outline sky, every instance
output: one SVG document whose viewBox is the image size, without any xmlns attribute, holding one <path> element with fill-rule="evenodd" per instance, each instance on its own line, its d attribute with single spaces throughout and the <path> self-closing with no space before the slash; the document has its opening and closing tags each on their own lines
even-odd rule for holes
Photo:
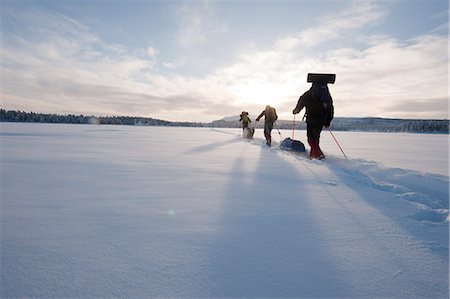
<svg viewBox="0 0 450 299">
<path fill-rule="evenodd" d="M 336 83 L 329 86 L 334 102 L 336 117 L 372 117 L 434 119 L 449 119 L 448 54 L 448 0 L 403 1 L 180 1 L 5 1 L 1 2 L 0 96 L 2 108 L 47 113 L 95 115 L 99 116 L 124 115 L 156 118 L 174 121 L 191 121 L 206 122 L 238 114 L 244 110 L 256 116 L 269 104 L 276 108 L 280 118 L 293 119 L 292 111 L 298 99 L 311 85 L 305 81 L 308 73 L 336 73 Z"/>
</svg>

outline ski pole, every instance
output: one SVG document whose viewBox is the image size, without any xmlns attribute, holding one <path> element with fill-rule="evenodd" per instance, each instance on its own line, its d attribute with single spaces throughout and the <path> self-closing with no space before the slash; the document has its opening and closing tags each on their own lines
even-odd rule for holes
<svg viewBox="0 0 450 299">
<path fill-rule="evenodd" d="M 295 125 L 295 119 L 296 115 L 294 114 L 293 122 L 292 129 L 292 140 L 294 140 Z"/>
<path fill-rule="evenodd" d="M 278 128 L 276 124 L 276 122 L 274 122 L 274 125 L 277 130 L 279 134 L 281 139 L 283 140 L 284 138 Z"/>
<path fill-rule="evenodd" d="M 348 159 L 342 148 L 337 140 L 329 127 L 328 126 L 328 130 L 332 136 L 334 140 L 343 154 L 346 159 Z"/>
</svg>

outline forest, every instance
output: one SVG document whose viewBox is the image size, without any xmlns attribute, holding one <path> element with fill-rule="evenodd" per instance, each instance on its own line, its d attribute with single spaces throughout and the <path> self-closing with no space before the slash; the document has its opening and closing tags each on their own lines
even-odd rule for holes
<svg viewBox="0 0 450 299">
<path fill-rule="evenodd" d="M 210 122 L 177 122 L 151 118 L 147 117 L 123 116 L 93 116 L 66 114 L 68 115 L 50 114 L 0 109 L 0 122 L 18 122 L 41 123 L 91 124 L 116 125 L 157 126 L 199 127 L 237 128 L 241 126 L 238 115 L 235 120 L 229 117 L 223 119 Z M 336 117 L 332 122 L 332 129 L 336 131 L 358 131 L 381 132 L 399 132 L 422 133 L 432 133 L 449 134 L 449 120 L 429 119 L 394 119 L 371 117 L 360 118 Z M 287 120 L 278 120 L 276 123 L 276 129 L 292 129 L 294 122 Z M 306 129 L 306 122 L 297 121 L 294 125 L 295 129 Z M 262 128 L 263 122 L 259 122 L 255 127 Z"/>
</svg>

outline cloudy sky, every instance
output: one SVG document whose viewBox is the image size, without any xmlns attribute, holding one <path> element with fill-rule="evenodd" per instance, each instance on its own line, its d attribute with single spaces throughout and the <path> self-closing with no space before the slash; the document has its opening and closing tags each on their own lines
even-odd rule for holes
<svg viewBox="0 0 450 299">
<path fill-rule="evenodd" d="M 336 83 L 330 86 L 337 116 L 364 116 L 406 118 L 448 118 L 448 0 L 381 1 L 177 1 L 1 1 L 1 91 L 1 108 L 49 113 L 97 115 L 131 115 L 183 121 L 209 121 L 236 114 L 244 109 L 256 115 L 268 104 L 274 105 L 281 118 L 292 119 L 292 111 L 300 95 L 310 87 L 305 78 L 309 72 L 337 73 Z"/>
</svg>

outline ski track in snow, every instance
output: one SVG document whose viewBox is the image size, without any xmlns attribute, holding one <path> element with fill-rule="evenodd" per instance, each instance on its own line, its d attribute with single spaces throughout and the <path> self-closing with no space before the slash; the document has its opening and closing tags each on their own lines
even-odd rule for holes
<svg viewBox="0 0 450 299">
<path fill-rule="evenodd" d="M 328 155 L 325 161 L 309 160 L 306 155 L 280 150 L 276 141 L 271 149 L 256 133 L 253 140 L 242 139 L 238 130 L 173 128 L 149 128 L 110 126 L 37 125 L 9 124 L 2 127 L 2 191 L 1 298 L 30 297 L 202 297 L 389 298 L 448 298 L 448 177 L 397 168 L 387 168 L 378 162 Z"/>
<path fill-rule="evenodd" d="M 420 216 L 416 217 L 411 214 L 411 218 L 423 221 L 436 222 L 448 222 L 449 207 L 448 194 L 449 178 L 441 175 L 425 173 L 397 168 L 387 168 L 382 166 L 379 162 L 369 161 L 361 159 L 346 159 L 327 154 L 327 158 L 322 161 L 308 159 L 308 148 L 306 153 L 298 153 L 283 150 L 279 148 L 279 144 L 275 141 L 272 151 L 281 151 L 288 155 L 290 155 L 302 163 L 311 163 L 314 165 L 319 165 L 323 163 L 340 177 L 345 177 L 345 181 L 357 182 L 362 185 L 395 194 L 398 199 L 402 199 L 417 204 L 423 211 L 419 212 Z M 265 148 L 265 143 L 263 139 L 255 140 L 254 144 L 261 145 Z M 339 183 L 334 180 L 329 181 L 320 181 L 324 184 L 335 185 Z"/>
</svg>

